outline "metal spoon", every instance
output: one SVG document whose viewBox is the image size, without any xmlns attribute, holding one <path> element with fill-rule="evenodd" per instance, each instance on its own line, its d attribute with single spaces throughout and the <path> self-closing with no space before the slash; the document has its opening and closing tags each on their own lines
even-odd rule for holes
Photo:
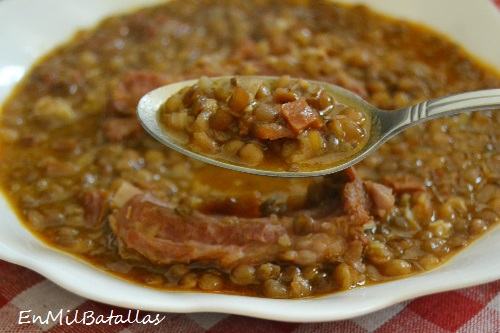
<svg viewBox="0 0 500 333">
<path fill-rule="evenodd" d="M 156 139 L 167 146 L 181 153 L 204 162 L 238 171 L 261 175 L 279 177 L 308 177 L 324 175 L 340 171 L 362 160 L 372 153 L 385 142 L 405 129 L 428 120 L 451 115 L 463 112 L 496 109 L 500 109 L 500 89 L 483 90 L 463 93 L 430 100 L 408 107 L 392 111 L 381 110 L 371 105 L 355 94 L 341 87 L 321 82 L 310 81 L 311 83 L 327 88 L 339 102 L 363 111 L 371 117 L 372 123 L 370 136 L 368 141 L 361 150 L 332 166 L 328 166 L 321 170 L 307 171 L 271 171 L 223 162 L 189 150 L 177 144 L 161 127 L 158 121 L 158 111 L 160 106 L 172 95 L 178 92 L 185 87 L 194 85 L 199 80 L 190 80 L 172 84 L 158 88 L 143 96 L 138 105 L 138 116 L 144 128 Z M 271 77 L 241 76 L 237 80 L 267 80 Z M 214 79 L 229 79 L 235 76 L 212 78 Z"/>
</svg>

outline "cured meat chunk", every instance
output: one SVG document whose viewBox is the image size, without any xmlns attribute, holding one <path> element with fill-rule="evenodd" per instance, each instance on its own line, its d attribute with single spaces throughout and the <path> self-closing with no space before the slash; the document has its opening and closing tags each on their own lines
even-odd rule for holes
<svg viewBox="0 0 500 333">
<path fill-rule="evenodd" d="M 290 126 L 294 131 L 299 132 L 305 129 L 310 127 L 315 128 L 324 128 L 324 123 L 320 116 L 318 112 L 310 107 L 307 103 L 305 99 L 301 98 L 296 101 L 287 103 L 281 105 L 280 109 L 282 116 L 286 119 Z"/>
<path fill-rule="evenodd" d="M 393 207 L 395 202 L 395 198 L 392 192 L 392 189 L 384 185 L 378 183 L 372 182 L 366 182 L 365 186 L 372 200 L 373 204 L 373 210 L 376 216 L 383 216 Z"/>
<path fill-rule="evenodd" d="M 368 222 L 372 220 L 372 217 L 370 215 L 371 203 L 362 183 L 360 180 L 354 180 L 354 181 L 347 183 L 344 188 L 342 195 L 342 198 L 344 210 L 347 215 L 352 218 L 352 223 L 359 224 L 363 224 Z"/>
<path fill-rule="evenodd" d="M 317 264 L 323 262 L 339 262 L 347 248 L 346 239 L 359 231 L 359 226 L 370 219 L 364 204 L 356 208 L 352 203 L 352 215 L 340 215 L 335 214 L 317 219 L 310 218 L 305 232 L 301 225 L 301 232 L 297 234 L 297 223 L 302 224 L 304 220 L 303 215 L 278 217 L 274 216 L 259 218 L 227 217 L 203 214 L 198 212 L 180 209 L 157 199 L 146 193 L 136 195 L 115 212 L 112 218 L 113 231 L 126 248 L 137 252 L 151 261 L 160 264 L 183 263 L 216 264 L 220 267 L 230 268 L 238 264 L 258 264 L 276 261 L 306 265 Z M 353 199 L 360 199 L 354 196 L 347 195 Z"/>
<path fill-rule="evenodd" d="M 108 197 L 108 193 L 104 191 L 95 190 L 93 191 L 88 191 L 82 194 L 82 198 L 81 199 L 83 203 L 85 218 L 88 223 L 93 227 L 100 227 L 104 221 L 108 212 L 109 204 Z"/>
<path fill-rule="evenodd" d="M 330 262 L 340 262 L 348 249 L 348 240 L 352 238 L 363 240 L 363 225 L 373 221 L 370 211 L 372 206 L 379 207 L 379 203 L 373 204 L 363 182 L 355 180 L 345 184 L 342 195 L 343 199 L 343 207 L 324 216 L 313 218 L 311 214 L 298 214 L 293 216 L 243 217 L 206 214 L 160 200 L 148 193 L 136 191 L 129 192 L 135 194 L 113 213 L 111 220 L 112 229 L 125 249 L 134 251 L 156 264 L 166 264 L 179 263 L 209 265 L 215 264 L 219 267 L 230 268 L 240 264 L 256 265 L 271 262 L 284 262 L 302 265 L 312 265 Z"/>
</svg>

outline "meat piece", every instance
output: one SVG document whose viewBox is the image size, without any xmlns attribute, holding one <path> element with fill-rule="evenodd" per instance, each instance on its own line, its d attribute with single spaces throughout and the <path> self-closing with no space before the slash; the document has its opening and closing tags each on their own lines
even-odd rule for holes
<svg viewBox="0 0 500 333">
<path fill-rule="evenodd" d="M 293 102 L 286 103 L 281 105 L 280 108 L 281 115 L 285 118 L 291 128 L 297 133 L 305 129 L 310 127 L 318 129 L 323 128 L 324 124 L 323 120 L 317 111 L 311 108 L 307 103 L 305 99 L 301 98 Z"/>
<path fill-rule="evenodd" d="M 117 142 L 126 139 L 132 138 L 137 136 L 144 131 L 138 119 L 136 118 L 110 118 L 105 120 L 103 124 L 103 131 L 106 139 L 112 142 Z"/>
<path fill-rule="evenodd" d="M 93 227 L 97 227 L 101 226 L 107 214 L 109 207 L 109 193 L 105 191 L 94 190 L 83 193 L 81 198 L 84 210 L 84 215 L 85 219 L 89 225 Z"/>
<path fill-rule="evenodd" d="M 395 193 L 409 192 L 418 191 L 425 191 L 425 185 L 423 181 L 419 178 L 415 176 L 411 175 L 405 175 L 403 176 L 389 176 L 385 177 L 384 182 L 386 184 L 393 189 Z"/>
<path fill-rule="evenodd" d="M 342 196 L 342 200 L 345 213 L 352 219 L 352 223 L 359 224 L 364 224 L 369 222 L 373 220 L 373 218 L 370 214 L 371 206 L 371 202 L 365 190 L 363 183 L 358 179 L 353 181 L 346 184 L 343 191 Z"/>
<path fill-rule="evenodd" d="M 113 111 L 119 115 L 126 116 L 135 115 L 138 102 L 146 93 L 167 83 L 166 77 L 160 74 L 154 72 L 138 71 L 130 71 L 124 73 L 114 85 L 111 94 L 111 103 Z"/>
<path fill-rule="evenodd" d="M 395 198 L 392 192 L 392 189 L 384 185 L 378 183 L 367 181 L 369 182 L 365 182 L 365 186 L 368 193 L 369 194 L 373 204 L 372 210 L 374 214 L 381 217 L 386 215 L 393 206 L 395 202 Z"/>
<path fill-rule="evenodd" d="M 203 214 L 199 212 L 181 209 L 144 193 L 136 195 L 123 206 L 114 212 L 111 225 L 113 230 L 125 249 L 135 251 L 154 263 L 161 264 L 181 263 L 216 264 L 220 267 L 229 268 L 239 264 L 255 265 L 275 261 L 288 262 L 300 265 L 309 265 L 327 262 L 339 262 L 348 248 L 346 238 L 362 239 L 362 225 L 372 220 L 369 214 L 369 200 L 360 181 L 355 181 L 347 184 L 344 190 L 344 202 L 345 212 L 334 212 L 327 216 L 311 220 L 307 234 L 295 234 L 294 229 L 295 218 L 290 216 L 251 218 L 233 216 L 227 217 Z"/>
</svg>

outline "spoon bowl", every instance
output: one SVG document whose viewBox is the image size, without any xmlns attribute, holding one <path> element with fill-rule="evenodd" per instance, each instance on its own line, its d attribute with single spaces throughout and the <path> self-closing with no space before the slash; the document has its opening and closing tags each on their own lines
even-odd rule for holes
<svg viewBox="0 0 500 333">
<path fill-rule="evenodd" d="M 309 81 L 313 85 L 323 87 L 333 94 L 334 98 L 341 103 L 361 111 L 370 119 L 371 123 L 369 136 L 367 142 L 348 156 L 335 162 L 335 164 L 326 164 L 324 168 L 318 168 L 311 170 L 268 170 L 226 162 L 189 149 L 179 143 L 166 132 L 159 120 L 159 110 L 162 104 L 171 96 L 177 93 L 183 88 L 192 86 L 199 81 L 195 79 L 167 85 L 156 89 L 143 96 L 138 105 L 137 111 L 140 122 L 149 134 L 166 146 L 192 158 L 208 163 L 238 171 L 260 175 L 278 177 L 308 177 L 319 176 L 334 173 L 347 168 L 359 162 L 374 152 L 385 142 L 405 129 L 428 120 L 464 112 L 496 109 L 500 109 L 500 89 L 493 89 L 468 92 L 430 100 L 408 107 L 392 111 L 381 110 L 373 106 L 354 93 L 341 87 L 323 82 Z M 260 76 L 238 76 L 237 80 L 254 81 L 276 79 L 272 77 Z M 229 80 L 235 76 L 211 78 L 215 80 Z"/>
</svg>

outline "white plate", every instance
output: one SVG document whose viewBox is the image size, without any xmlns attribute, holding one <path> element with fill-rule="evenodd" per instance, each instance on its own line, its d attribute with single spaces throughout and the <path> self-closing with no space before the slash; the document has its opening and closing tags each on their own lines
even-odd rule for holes
<svg viewBox="0 0 500 333">
<path fill-rule="evenodd" d="M 220 312 L 286 321 L 305 322 L 337 320 L 349 318 L 368 313 L 414 297 L 489 282 L 500 278 L 500 227 L 493 230 L 438 269 L 419 276 L 308 300 L 277 300 L 214 294 L 163 292 L 142 287 L 125 282 L 93 268 L 87 264 L 70 256 L 46 246 L 31 235 L 19 222 L 4 199 L 0 196 L 0 258 L 29 268 L 40 273 L 61 286 L 77 294 L 100 302 L 137 309 L 164 312 Z M 2 0 L 0 4 L 0 104 L 34 61 L 53 47 L 68 38 L 78 28 L 91 26 L 104 16 L 158 0 Z M 497 39 L 500 28 L 500 14 L 488 0 L 374 0 L 370 1 L 360 1 L 380 11 L 427 24 L 443 32 L 463 45 L 473 53 L 500 70 L 500 44 Z M 345 2 L 356 2 L 351 0 L 341 0 Z"/>
</svg>

